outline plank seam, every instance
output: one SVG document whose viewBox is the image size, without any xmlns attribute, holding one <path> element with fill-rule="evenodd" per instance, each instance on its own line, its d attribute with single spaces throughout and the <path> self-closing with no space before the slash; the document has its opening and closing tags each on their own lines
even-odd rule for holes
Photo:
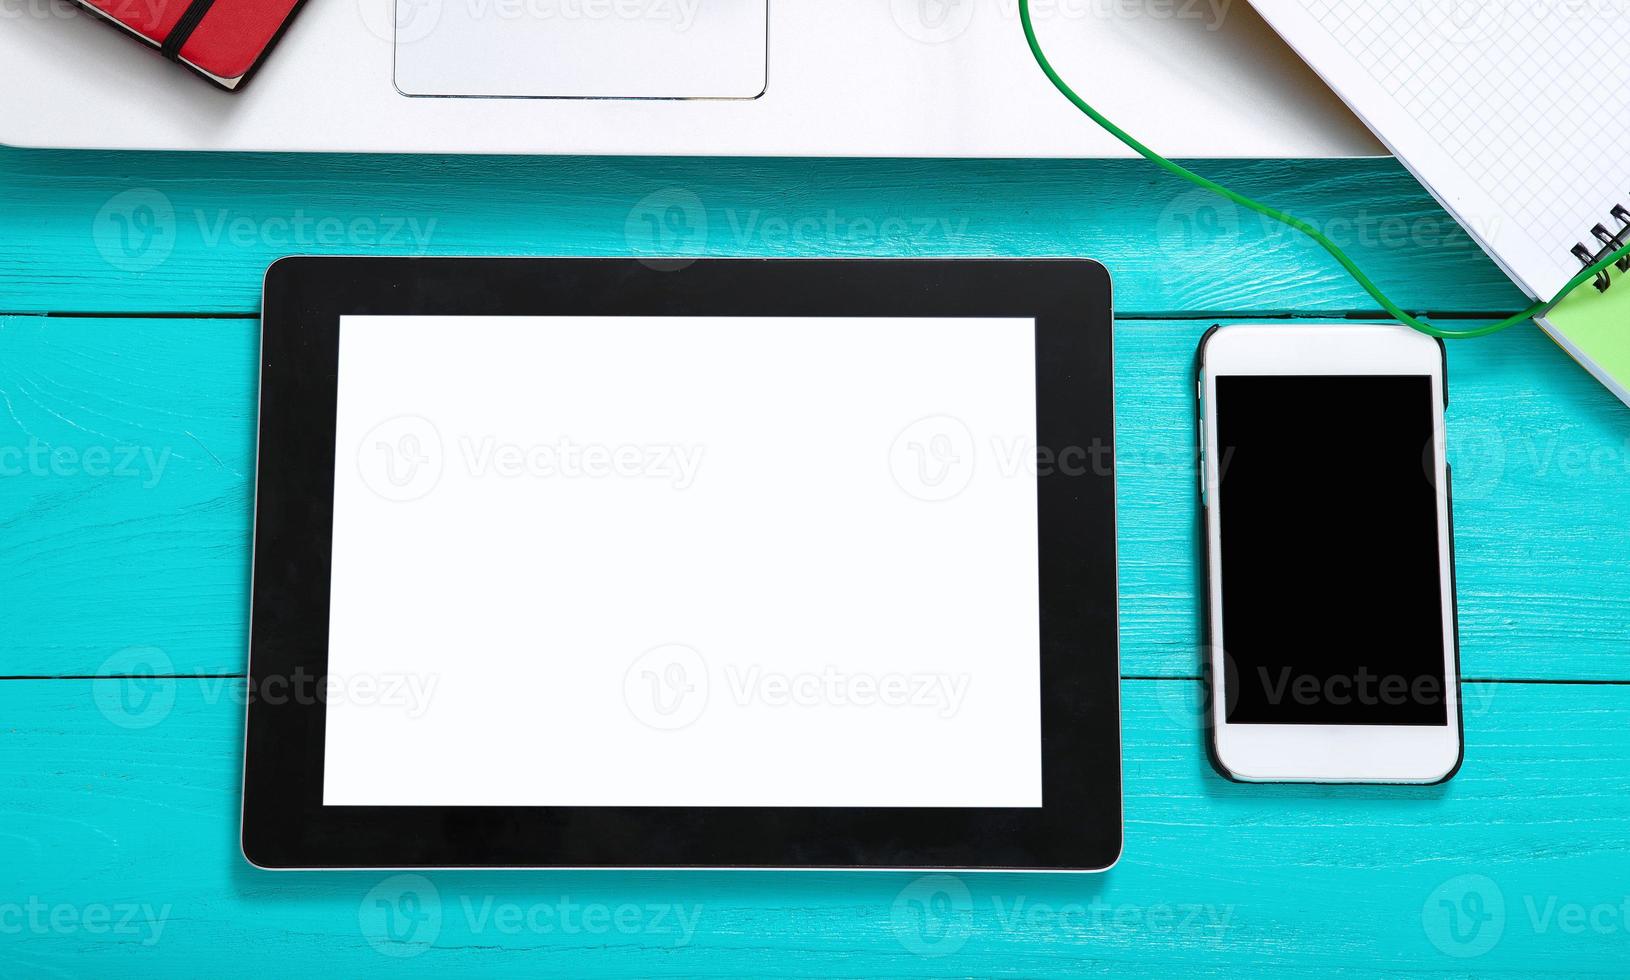
<svg viewBox="0 0 1630 980">
<path fill-rule="evenodd" d="M 1380 310 L 1277 310 L 1116 311 L 1115 319 L 1128 322 L 1159 321 L 1254 320 L 1343 320 L 1390 321 L 1390 317 Z M 0 317 L 24 317 L 74 319 L 225 320 L 253 320 L 261 318 L 261 311 L 109 311 L 0 311 Z M 1442 321 L 1497 321 L 1513 315 L 1515 311 L 1413 311 L 1416 315 Z"/>
<path fill-rule="evenodd" d="M 1302 319 L 1335 320 L 1393 321 L 1389 315 L 1379 310 L 1356 310 L 1336 311 L 1302 310 L 1240 311 L 1213 310 L 1209 311 L 1185 311 L 1115 312 L 1115 319 L 1129 321 L 1175 321 L 1216 319 L 1221 320 L 1298 320 Z M 1505 319 L 1518 312 L 1480 311 L 1450 311 L 1410 311 L 1416 316 L 1439 320 L 1464 321 L 1496 321 Z"/>
<path fill-rule="evenodd" d="M 193 679 L 248 679 L 245 673 L 145 674 L 76 674 L 0 675 L 0 681 L 66 681 L 124 679 L 170 680 Z M 1527 685 L 1597 686 L 1630 686 L 1630 679 L 1566 679 L 1465 677 L 1460 683 Z M 1204 679 L 1197 675 L 1119 675 L 1121 681 L 1173 681 L 1196 682 Z"/>
</svg>

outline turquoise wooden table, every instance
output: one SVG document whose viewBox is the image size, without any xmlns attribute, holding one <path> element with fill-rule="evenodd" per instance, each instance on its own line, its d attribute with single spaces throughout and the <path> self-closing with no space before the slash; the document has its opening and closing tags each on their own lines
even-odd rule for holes
<svg viewBox="0 0 1630 980">
<path fill-rule="evenodd" d="M 1133 163 L 357 158 L 73 154 L 0 150 L 0 969 L 6 975 L 439 972 L 458 967 L 516 975 L 815 976 L 1117 974 L 1615 975 L 1630 973 L 1630 413 L 1531 327 L 1451 347 L 1450 455 L 1455 469 L 1467 760 L 1452 783 L 1430 789 L 1245 787 L 1222 782 L 1205 763 L 1200 732 L 1190 356 L 1202 330 L 1219 320 L 1372 317 L 1364 297 L 1307 243 Z M 243 862 L 237 839 L 254 443 L 258 288 L 264 266 L 285 253 L 425 254 L 1084 255 L 1099 257 L 1115 277 L 1126 848 L 1118 867 L 1100 876 L 705 873 L 264 873 Z M 1207 171 L 1319 223 L 1408 307 L 1473 321 L 1516 309 L 1522 297 L 1393 162 L 1206 164 Z"/>
</svg>

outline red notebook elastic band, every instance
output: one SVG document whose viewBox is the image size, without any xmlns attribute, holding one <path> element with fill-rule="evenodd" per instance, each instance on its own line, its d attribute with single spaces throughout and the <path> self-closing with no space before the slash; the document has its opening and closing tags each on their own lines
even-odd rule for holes
<svg viewBox="0 0 1630 980">
<path fill-rule="evenodd" d="M 171 61 L 179 61 L 182 48 L 214 4 L 215 0 L 192 0 L 186 10 L 166 37 L 160 48 L 162 55 Z"/>
</svg>

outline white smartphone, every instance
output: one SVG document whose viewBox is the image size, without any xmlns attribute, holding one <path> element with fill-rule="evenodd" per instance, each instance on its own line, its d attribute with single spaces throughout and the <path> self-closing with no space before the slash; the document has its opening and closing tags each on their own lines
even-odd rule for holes
<svg viewBox="0 0 1630 980">
<path fill-rule="evenodd" d="M 1432 783 L 1448 780 L 1460 766 L 1462 743 L 1450 491 L 1443 422 L 1448 392 L 1443 344 L 1400 325 L 1238 325 L 1213 329 L 1201 340 L 1197 358 L 1199 469 L 1205 559 L 1209 746 L 1214 767 L 1229 779 L 1257 782 Z"/>
</svg>

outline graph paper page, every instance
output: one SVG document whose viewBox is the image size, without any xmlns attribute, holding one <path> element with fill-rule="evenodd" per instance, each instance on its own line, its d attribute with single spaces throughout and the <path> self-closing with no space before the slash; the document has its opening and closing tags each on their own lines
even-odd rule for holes
<svg viewBox="0 0 1630 980">
<path fill-rule="evenodd" d="M 1551 298 L 1582 268 L 1570 252 L 1577 242 L 1599 249 L 1591 229 L 1600 222 L 1617 231 L 1608 215 L 1615 204 L 1630 204 L 1630 0 L 1251 0 L 1254 6 L 1411 170 L 1521 287 L 1537 298 Z"/>
</svg>

